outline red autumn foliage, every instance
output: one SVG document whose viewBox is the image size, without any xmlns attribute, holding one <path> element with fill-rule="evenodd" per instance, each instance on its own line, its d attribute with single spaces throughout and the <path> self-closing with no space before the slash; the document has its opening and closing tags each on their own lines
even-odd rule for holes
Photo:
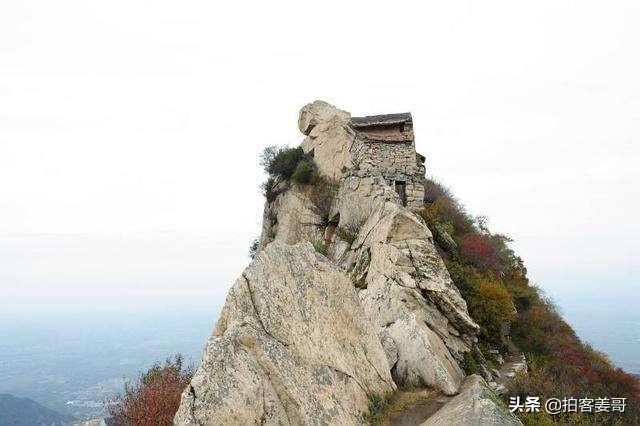
<svg viewBox="0 0 640 426">
<path fill-rule="evenodd" d="M 528 353 L 527 358 L 532 361 L 530 374 L 519 377 L 511 390 L 516 395 L 539 395 L 546 398 L 559 395 L 572 395 L 596 397 L 606 396 L 627 398 L 627 409 L 624 414 L 617 415 L 601 413 L 593 424 L 636 424 L 640 418 L 640 383 L 637 378 L 613 366 L 607 357 L 581 342 L 574 332 L 562 319 L 549 302 L 539 299 L 531 308 L 519 313 L 519 320 L 514 324 L 513 333 L 514 340 L 522 350 Z M 571 418 L 561 415 L 556 421 L 565 424 L 575 424 Z"/>
<path fill-rule="evenodd" d="M 560 344 L 553 352 L 553 356 L 556 362 L 575 372 L 582 380 L 591 381 L 596 381 L 599 379 L 599 375 L 592 368 L 591 361 L 587 356 L 588 353 L 574 342 L 571 342 L 571 344 L 565 343 Z"/>
<path fill-rule="evenodd" d="M 492 269 L 497 270 L 500 266 L 499 260 L 490 242 L 484 234 L 473 234 L 465 237 L 460 246 L 461 252 L 465 259 L 478 268 L 482 270 Z"/>
<path fill-rule="evenodd" d="M 126 383 L 124 394 L 111 401 L 108 407 L 109 412 L 115 424 L 120 426 L 149 426 L 172 425 L 174 416 L 179 406 L 182 392 L 188 385 L 194 370 L 190 367 L 183 369 L 183 360 L 181 355 L 177 355 L 172 358 L 167 359 L 163 365 L 157 363 L 145 373 L 141 374 L 136 384 Z"/>
</svg>

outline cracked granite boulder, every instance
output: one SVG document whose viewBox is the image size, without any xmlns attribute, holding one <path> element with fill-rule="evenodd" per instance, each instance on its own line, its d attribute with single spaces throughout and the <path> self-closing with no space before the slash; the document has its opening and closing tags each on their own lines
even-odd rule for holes
<svg viewBox="0 0 640 426">
<path fill-rule="evenodd" d="M 421 426 L 443 426 L 458 425 L 473 426 L 496 425 L 522 426 L 522 422 L 514 416 L 506 406 L 489 387 L 482 377 L 478 375 L 467 376 L 461 386 L 459 394 L 450 400 L 434 414 L 421 424 Z"/>
<path fill-rule="evenodd" d="M 478 325 L 469 316 L 465 302 L 451 280 L 443 262 L 436 251 L 430 231 L 417 216 L 391 200 L 379 203 L 362 227 L 352 247 L 353 277 L 358 276 L 359 294 L 362 307 L 372 323 L 377 325 L 379 335 L 389 359 L 389 368 L 396 384 L 407 387 L 434 387 L 449 395 L 456 393 L 465 375 L 459 365 L 465 353 L 470 351 L 477 340 Z M 362 258 L 368 259 L 368 264 L 362 265 Z M 357 198 L 353 193 L 349 199 Z"/>
<path fill-rule="evenodd" d="M 289 246 L 276 240 L 260 252 L 232 287 L 218 322 L 207 344 L 201 363 L 188 387 L 183 393 L 180 407 L 175 417 L 175 423 L 180 425 L 313 424 L 362 424 L 371 396 L 388 394 L 396 388 L 388 369 L 387 359 L 375 331 L 361 308 L 356 290 L 345 273 L 326 258 L 318 254 L 308 242 Z"/>
<path fill-rule="evenodd" d="M 358 287 L 362 307 L 372 323 L 376 325 L 389 362 L 389 369 L 396 384 L 405 387 L 433 387 L 448 395 L 456 394 L 465 374 L 460 366 L 466 352 L 470 352 L 476 343 L 479 327 L 468 314 L 466 303 L 453 283 L 443 262 L 436 249 L 432 234 L 422 219 L 402 205 L 395 191 L 380 176 L 360 176 L 356 173 L 342 179 L 335 204 L 335 215 L 340 217 L 340 225 L 359 230 L 346 259 L 340 262 L 349 272 L 354 284 Z"/>
</svg>

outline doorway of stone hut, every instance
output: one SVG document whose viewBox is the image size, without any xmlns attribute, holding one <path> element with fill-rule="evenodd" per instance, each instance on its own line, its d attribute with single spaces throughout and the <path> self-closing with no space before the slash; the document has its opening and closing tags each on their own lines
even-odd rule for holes
<svg viewBox="0 0 640 426">
<path fill-rule="evenodd" d="M 404 181 L 397 181 L 396 179 L 395 184 L 395 190 L 399 196 L 403 206 L 406 206 L 406 182 Z"/>
</svg>

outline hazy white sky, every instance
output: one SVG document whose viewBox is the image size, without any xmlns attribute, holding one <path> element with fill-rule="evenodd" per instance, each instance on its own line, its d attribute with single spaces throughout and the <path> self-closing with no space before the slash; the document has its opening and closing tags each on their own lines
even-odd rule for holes
<svg viewBox="0 0 640 426">
<path fill-rule="evenodd" d="M 427 156 L 428 173 L 446 182 L 473 213 L 488 215 L 493 229 L 512 235 L 535 280 L 552 293 L 618 291 L 638 299 L 639 272 L 640 96 L 640 4 L 636 1 L 539 1 L 357 2 L 67 1 L 59 2 L 23 0 L 0 5 L 0 312 L 71 309 L 87 304 L 142 310 L 145 305 L 220 305 L 229 286 L 247 262 L 246 248 L 259 229 L 263 204 L 257 188 L 263 178 L 256 155 L 266 144 L 298 144 L 302 139 L 296 124 L 298 108 L 315 99 L 324 99 L 357 115 L 412 111 L 418 150 Z"/>
</svg>

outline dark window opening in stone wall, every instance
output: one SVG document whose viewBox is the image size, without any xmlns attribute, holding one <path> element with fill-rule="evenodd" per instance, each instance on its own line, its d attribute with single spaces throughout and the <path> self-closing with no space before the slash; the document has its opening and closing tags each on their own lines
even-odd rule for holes
<svg viewBox="0 0 640 426">
<path fill-rule="evenodd" d="M 395 190 L 398 194 L 402 203 L 403 206 L 406 206 L 407 202 L 406 193 L 406 182 L 404 181 L 395 181 Z"/>
</svg>

